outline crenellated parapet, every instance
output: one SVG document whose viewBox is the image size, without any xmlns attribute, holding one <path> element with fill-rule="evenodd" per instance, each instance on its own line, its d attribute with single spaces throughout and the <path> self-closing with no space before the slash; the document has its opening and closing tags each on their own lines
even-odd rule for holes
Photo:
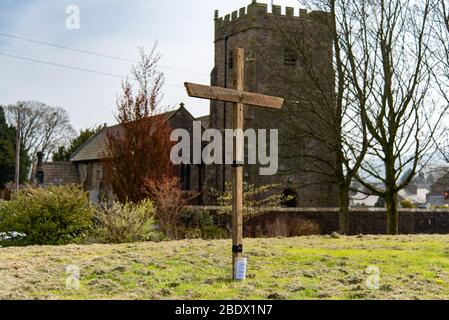
<svg viewBox="0 0 449 320">
<path fill-rule="evenodd" d="M 329 14 L 328 13 L 319 11 L 309 11 L 305 9 L 296 10 L 292 7 L 285 7 L 285 13 L 282 12 L 282 7 L 279 5 L 273 5 L 272 12 L 268 12 L 268 5 L 263 3 L 259 3 L 255 0 L 253 0 L 251 4 L 224 16 L 225 17 L 220 17 L 218 11 L 215 12 L 215 20 L 216 40 L 221 38 L 243 30 L 249 28 L 272 26 L 273 19 L 300 20 L 308 20 L 321 19 Z"/>
</svg>

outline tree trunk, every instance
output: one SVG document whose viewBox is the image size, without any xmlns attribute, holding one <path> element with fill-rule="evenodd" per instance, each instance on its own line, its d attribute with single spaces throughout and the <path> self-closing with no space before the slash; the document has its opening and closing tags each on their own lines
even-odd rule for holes
<svg viewBox="0 0 449 320">
<path fill-rule="evenodd" d="M 345 184 L 341 184 L 339 190 L 339 233 L 343 235 L 348 234 L 349 232 L 349 203 L 350 205 L 349 189 L 347 185 Z"/>
<path fill-rule="evenodd" d="M 399 216 L 398 209 L 398 199 L 397 192 L 392 191 L 390 192 L 387 187 L 386 197 L 385 198 L 386 202 L 387 216 L 387 234 L 392 235 L 397 235 L 399 234 L 399 230 L 398 217 Z"/>
</svg>

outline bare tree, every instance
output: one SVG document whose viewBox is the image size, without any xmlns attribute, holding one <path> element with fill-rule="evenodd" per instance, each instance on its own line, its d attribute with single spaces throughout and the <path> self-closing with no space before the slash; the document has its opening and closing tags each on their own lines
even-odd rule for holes
<svg viewBox="0 0 449 320">
<path fill-rule="evenodd" d="M 40 102 L 30 101 L 19 102 L 14 105 L 4 107 L 8 121 L 12 126 L 17 127 L 17 120 L 20 114 L 21 126 L 21 131 L 22 143 L 27 153 L 32 161 L 36 160 L 37 153 L 41 151 L 45 154 L 47 159 L 60 146 L 65 144 L 73 138 L 76 132 L 70 123 L 69 115 L 66 110 L 58 107 L 52 107 Z"/>
<path fill-rule="evenodd" d="M 156 46 L 147 54 L 141 47 L 140 51 L 141 59 L 137 65 L 132 67 L 132 83 L 128 79 L 122 83 L 122 93 L 117 98 L 117 111 L 116 118 L 120 126 L 116 131 L 112 131 L 107 134 L 107 158 L 102 162 L 106 173 L 107 181 L 115 195 L 122 202 L 130 201 L 136 203 L 148 197 L 148 192 L 145 188 L 146 182 L 153 181 L 157 184 L 161 179 L 174 176 L 174 168 L 170 160 L 170 151 L 173 145 L 170 139 L 171 129 L 166 114 L 162 113 L 163 109 L 160 103 L 164 81 L 164 75 L 157 68 L 160 57 Z M 136 93 L 133 93 L 133 87 L 137 87 Z"/>
<path fill-rule="evenodd" d="M 436 144 L 442 133 L 442 122 L 447 106 L 436 103 L 433 98 L 435 92 L 432 88 L 432 73 L 426 64 L 432 53 L 430 46 L 433 36 L 429 33 L 430 17 L 437 0 L 388 0 L 311 0 L 305 2 L 309 7 L 330 12 L 333 37 L 334 70 L 336 78 L 335 101 L 331 100 L 325 90 L 318 88 L 323 75 L 308 67 L 307 54 L 311 44 L 297 37 L 292 42 L 300 56 L 311 83 L 316 83 L 319 104 L 323 107 L 315 111 L 305 105 L 301 109 L 316 113 L 316 121 L 301 123 L 301 115 L 297 121 L 304 136 L 328 145 L 329 150 L 334 150 L 337 156 L 334 173 L 340 187 L 340 208 L 343 213 L 344 198 L 350 189 L 345 189 L 354 177 L 361 183 L 366 193 L 380 196 L 386 200 L 387 212 L 387 233 L 398 234 L 398 193 L 408 185 L 434 155 Z M 315 164 L 326 163 L 326 157 L 311 153 Z M 344 214 L 341 214 L 340 230 L 344 224 Z M 322 114 L 332 115 L 328 119 Z M 440 3 L 444 11 L 444 4 Z"/>
<path fill-rule="evenodd" d="M 434 54 L 434 64 L 431 66 L 439 89 L 441 94 L 447 103 L 449 103 L 449 3 L 445 0 L 437 0 L 433 8 L 432 13 L 433 22 L 431 28 L 429 28 L 430 32 L 435 35 L 434 48 L 433 46 Z"/>
<path fill-rule="evenodd" d="M 298 166 L 294 170 L 308 174 L 312 174 L 313 178 L 305 183 L 304 187 L 310 184 L 333 183 L 338 186 L 339 214 L 339 233 L 344 234 L 349 233 L 349 214 L 351 185 L 367 152 L 368 147 L 367 130 L 359 111 L 371 93 L 367 88 L 362 96 L 355 96 L 349 73 L 350 66 L 345 49 L 345 38 L 340 25 L 340 4 L 333 0 L 299 1 L 309 9 L 315 10 L 305 18 L 304 26 L 293 30 L 281 25 L 279 29 L 287 55 L 293 60 L 299 62 L 300 67 L 283 73 L 284 81 L 290 88 L 291 92 L 290 96 L 296 97 L 295 103 L 289 106 L 288 128 L 286 141 L 289 147 L 289 157 L 303 159 L 303 164 Z"/>
<path fill-rule="evenodd" d="M 368 1 L 343 0 L 339 1 L 341 8 L 341 25 L 344 37 L 347 58 L 350 65 L 348 74 L 356 96 L 367 101 L 360 108 L 361 119 L 366 123 L 370 145 L 368 154 L 357 175 L 359 182 L 373 194 L 385 198 L 387 210 L 387 234 L 398 234 L 398 192 L 406 187 L 430 160 L 435 150 L 435 143 L 441 135 L 441 125 L 444 113 L 448 109 L 432 102 L 431 75 L 425 63 L 430 57 L 429 45 L 431 36 L 427 31 L 432 4 L 431 0 L 412 1 L 408 0 L 398 0 L 386 1 L 382 0 Z M 365 93 L 367 89 L 373 93 L 365 100 Z"/>
<path fill-rule="evenodd" d="M 449 104 L 449 3 L 445 0 L 437 0 L 434 4 L 431 17 L 432 23 L 428 32 L 433 35 L 432 50 L 432 57 L 427 62 L 429 69 L 433 76 L 434 84 L 437 90 L 435 97 L 437 103 L 445 104 Z M 449 163 L 449 148 L 448 135 L 439 145 L 440 153 L 445 161 Z"/>
</svg>

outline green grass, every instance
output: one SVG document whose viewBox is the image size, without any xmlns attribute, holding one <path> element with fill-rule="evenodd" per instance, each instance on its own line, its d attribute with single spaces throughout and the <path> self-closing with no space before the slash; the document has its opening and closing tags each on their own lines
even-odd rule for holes
<svg viewBox="0 0 449 320">
<path fill-rule="evenodd" d="M 205 241 L 197 240 L 173 242 L 108 245 L 12 248 L 0 249 L 0 299 L 265 299 L 269 298 L 280 299 L 449 299 L 449 236 L 366 236 L 362 237 L 343 237 L 336 239 L 329 237 L 311 237 L 284 239 L 245 239 L 245 255 L 248 259 L 248 279 L 242 283 L 230 282 L 230 241 Z M 79 290 L 68 290 L 65 285 L 66 277 L 65 268 L 69 265 L 77 265 L 81 271 L 81 285 Z M 371 290 L 366 287 L 367 266 L 376 266 L 381 269 L 379 290 Z"/>
</svg>

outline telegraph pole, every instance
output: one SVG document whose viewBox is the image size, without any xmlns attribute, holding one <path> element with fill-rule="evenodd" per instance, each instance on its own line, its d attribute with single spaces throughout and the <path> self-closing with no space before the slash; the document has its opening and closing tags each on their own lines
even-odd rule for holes
<svg viewBox="0 0 449 320">
<path fill-rule="evenodd" d="M 16 146 L 15 167 L 15 183 L 16 191 L 18 191 L 20 187 L 20 161 L 21 141 L 21 113 L 22 109 L 20 104 L 19 103 L 17 117 L 16 139 Z"/>
</svg>

